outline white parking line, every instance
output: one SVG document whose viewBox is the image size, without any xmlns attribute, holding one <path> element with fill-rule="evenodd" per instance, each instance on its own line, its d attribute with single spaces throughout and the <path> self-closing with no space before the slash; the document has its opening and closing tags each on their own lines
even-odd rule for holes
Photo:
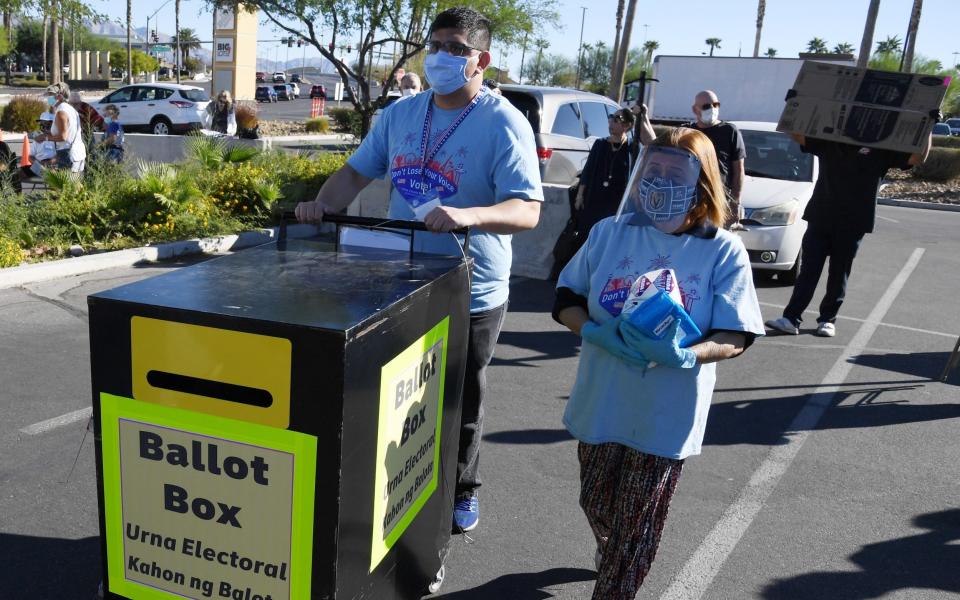
<svg viewBox="0 0 960 600">
<path fill-rule="evenodd" d="M 833 404 L 835 396 L 855 363 L 851 359 L 862 352 L 923 255 L 925 249 L 917 248 L 826 375 L 819 386 L 787 428 L 787 444 L 774 447 L 752 476 L 736 501 L 729 506 L 713 529 L 671 582 L 660 600 L 698 600 L 702 598 L 723 565 L 772 493 L 826 410 Z"/>
<path fill-rule="evenodd" d="M 901 223 L 898 220 L 887 217 L 885 217 L 880 215 L 876 215 L 876 218 L 894 223 Z"/>
<path fill-rule="evenodd" d="M 945 337 L 952 339 L 956 339 L 960 334 L 922 329 L 888 323 L 879 323 L 878 325 L 891 328 L 937 336 Z M 862 323 L 866 322 L 866 319 L 839 315 L 837 320 L 845 320 Z M 785 308 L 785 305 L 765 302 L 758 302 L 762 306 L 776 308 L 781 310 Z M 814 314 L 818 314 L 817 310 L 806 310 L 805 313 Z"/>
<path fill-rule="evenodd" d="M 36 423 L 20 429 L 20 433 L 27 435 L 36 435 L 50 431 L 57 428 L 90 418 L 92 411 L 92 407 L 81 409 L 43 421 Z"/>
</svg>

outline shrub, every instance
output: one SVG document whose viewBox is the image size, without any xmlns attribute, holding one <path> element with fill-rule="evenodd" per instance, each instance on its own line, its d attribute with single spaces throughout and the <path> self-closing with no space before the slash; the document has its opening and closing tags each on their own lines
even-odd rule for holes
<svg viewBox="0 0 960 600">
<path fill-rule="evenodd" d="M 316 133 L 327 134 L 330 130 L 330 125 L 328 119 L 321 117 L 308 119 L 305 124 L 305 130 L 309 133 Z"/>
<path fill-rule="evenodd" d="M 11 239 L 0 236 L 0 268 L 17 266 L 22 263 L 24 255 L 18 243 Z"/>
<path fill-rule="evenodd" d="M 35 96 L 23 95 L 17 95 L 5 106 L 0 114 L 0 127 L 6 131 L 27 132 L 36 130 L 38 117 L 49 108 L 46 102 Z"/>
<path fill-rule="evenodd" d="M 237 104 L 235 111 L 238 129 L 244 129 L 251 130 L 256 128 L 258 124 L 258 111 L 256 105 L 244 102 Z"/>
<path fill-rule="evenodd" d="M 326 180 L 346 163 L 348 155 L 337 153 L 325 153 L 313 156 L 308 154 L 292 156 L 278 152 L 263 156 L 262 162 L 269 162 L 271 171 L 277 173 L 280 189 L 282 193 L 284 207 L 291 210 L 299 202 L 313 200 Z"/>
<path fill-rule="evenodd" d="M 280 196 L 280 189 L 263 166 L 248 161 L 234 164 L 226 164 L 212 176 L 208 186 L 211 202 L 227 214 L 242 217 L 255 217 L 269 213 L 273 204 Z"/>
<path fill-rule="evenodd" d="M 947 182 L 960 176 L 960 149 L 931 147 L 929 156 L 924 163 L 913 168 L 913 178 L 937 182 Z"/>
<path fill-rule="evenodd" d="M 960 137 L 948 136 L 933 136 L 933 147 L 960 148 Z"/>
<path fill-rule="evenodd" d="M 361 123 L 361 115 L 351 108 L 334 108 L 329 110 L 330 116 L 336 128 L 341 131 L 355 134 L 359 134 Z"/>
</svg>

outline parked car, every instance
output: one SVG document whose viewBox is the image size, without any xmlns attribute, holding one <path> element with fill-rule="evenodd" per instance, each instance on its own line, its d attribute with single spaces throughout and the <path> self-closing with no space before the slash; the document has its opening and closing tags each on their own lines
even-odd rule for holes
<svg viewBox="0 0 960 600">
<path fill-rule="evenodd" d="M 266 81 L 266 73 L 264 72 L 258 72 L 260 71 L 256 72 L 256 81 L 257 83 L 261 83 Z"/>
<path fill-rule="evenodd" d="M 300 89 L 298 84 L 293 82 L 292 82 L 285 84 L 290 87 L 292 91 L 294 99 L 298 99 L 300 96 Z"/>
<path fill-rule="evenodd" d="M 949 118 L 944 122 L 951 128 L 952 135 L 956 136 L 960 136 L 960 118 Z"/>
<path fill-rule="evenodd" d="M 290 80 L 291 83 L 301 83 L 302 79 L 300 74 L 295 73 L 291 75 Z"/>
<path fill-rule="evenodd" d="M 738 233 L 744 243 L 754 270 L 760 276 L 776 275 L 779 282 L 787 284 L 794 283 L 800 267 L 800 244 L 808 224 L 801 217 L 812 195 L 818 173 L 818 163 L 815 156 L 802 152 L 800 146 L 787 135 L 776 131 L 776 123 L 758 122 L 736 122 L 746 146 L 745 171 L 746 175 L 741 198 L 745 216 L 741 223 L 745 228 Z"/>
<path fill-rule="evenodd" d="M 945 123 L 935 123 L 932 130 L 932 134 L 935 136 L 952 136 L 953 134 L 951 128 L 948 124 L 944 122 Z"/>
<path fill-rule="evenodd" d="M 501 85 L 502 95 L 514 105 L 529 121 L 534 131 L 542 178 L 544 183 L 572 186 L 577 182 L 591 147 L 597 138 L 609 136 L 608 117 L 621 108 L 617 103 L 603 96 L 571 89 L 547 87 L 512 85 Z"/>
<path fill-rule="evenodd" d="M 286 81 L 286 77 L 285 72 L 275 72 L 273 75 L 273 82 L 277 83 L 281 83 Z"/>
<path fill-rule="evenodd" d="M 255 100 L 258 102 L 278 102 L 278 97 L 277 93 L 272 86 L 257 86 L 255 94 Z"/>
<path fill-rule="evenodd" d="M 327 98 L 327 94 L 325 86 L 317 84 L 311 86 L 309 97 L 312 99 L 315 98 Z"/>
<path fill-rule="evenodd" d="M 202 127 L 203 115 L 210 99 L 206 91 L 198 87 L 164 83 L 126 85 L 91 104 L 99 113 L 103 114 L 105 105 L 114 104 L 119 108 L 124 129 L 128 132 L 141 131 L 162 135 L 187 132 Z"/>
<path fill-rule="evenodd" d="M 288 101 L 293 99 L 292 88 L 285 84 L 276 84 L 272 86 L 276 93 L 279 100 L 284 100 Z"/>
</svg>

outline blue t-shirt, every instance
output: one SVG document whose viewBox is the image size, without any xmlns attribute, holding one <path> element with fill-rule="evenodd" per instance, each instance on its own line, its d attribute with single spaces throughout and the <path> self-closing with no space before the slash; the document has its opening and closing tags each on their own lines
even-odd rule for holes
<svg viewBox="0 0 960 600">
<path fill-rule="evenodd" d="M 612 217 L 600 221 L 590 232 L 588 240 L 561 273 L 556 287 L 565 287 L 587 299 L 590 319 L 600 324 L 619 315 L 632 285 L 639 277 L 663 289 L 664 283 L 678 285 L 685 308 L 705 336 L 712 330 L 731 330 L 763 335 L 764 328 L 746 250 L 739 237 L 720 229 L 712 239 L 707 235 L 668 235 L 651 226 L 640 226 Z M 579 440 L 593 444 L 616 442 L 650 454 L 677 459 L 699 454 L 715 381 L 715 364 L 697 364 L 692 370 L 657 366 L 643 373 L 597 346 L 584 342 L 576 378 L 563 419 L 566 427 Z M 674 270 L 675 282 L 663 274 L 666 268 Z"/>
<path fill-rule="evenodd" d="M 110 145 L 113 147 L 118 148 L 122 148 L 124 141 L 124 132 L 121 124 L 113 120 L 106 128 L 104 136 L 108 138 L 115 135 L 116 137 L 115 141 Z"/>
<path fill-rule="evenodd" d="M 371 131 L 347 163 L 361 175 L 374 179 L 389 175 L 392 183 L 389 213 L 390 218 L 421 220 L 433 201 L 457 208 L 489 206 L 511 199 L 542 201 L 543 196 L 533 131 L 526 119 L 507 100 L 484 91 L 473 108 L 428 162 L 426 172 L 421 177 L 422 137 L 428 106 L 434 95 L 428 91 L 392 104 L 385 110 Z M 512 259 L 511 236 L 472 229 L 470 236 L 469 252 L 475 263 L 472 277 L 471 312 L 490 310 L 506 303 Z M 441 110 L 434 105 L 427 147 L 429 151 L 461 114 L 463 109 Z M 438 252 L 451 253 L 452 237 L 447 234 L 417 234 L 417 239 L 432 238 L 427 244 Z"/>
</svg>

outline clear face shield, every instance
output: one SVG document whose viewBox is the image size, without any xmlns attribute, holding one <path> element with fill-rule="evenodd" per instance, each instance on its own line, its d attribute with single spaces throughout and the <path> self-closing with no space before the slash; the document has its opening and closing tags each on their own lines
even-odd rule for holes
<svg viewBox="0 0 960 600">
<path fill-rule="evenodd" d="M 683 225 L 690 211 L 698 202 L 698 182 L 702 166 L 698 158 L 682 148 L 656 146 L 644 147 L 629 182 L 617 215 L 617 220 L 628 219 L 631 225 L 651 225 L 666 233 L 673 233 Z"/>
</svg>

